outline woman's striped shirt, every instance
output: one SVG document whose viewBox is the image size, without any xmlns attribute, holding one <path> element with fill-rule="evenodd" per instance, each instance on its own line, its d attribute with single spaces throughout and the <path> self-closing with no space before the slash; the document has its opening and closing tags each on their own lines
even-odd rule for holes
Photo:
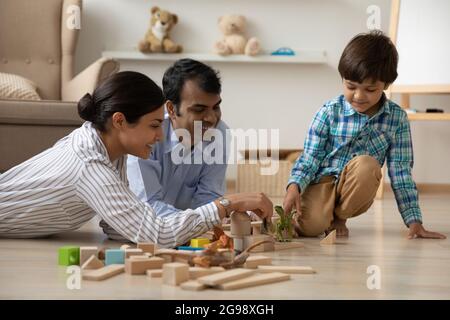
<svg viewBox="0 0 450 320">
<path fill-rule="evenodd" d="M 77 229 L 97 214 L 112 228 L 125 238 L 134 242 L 151 241 L 165 247 L 172 247 L 186 242 L 190 239 L 210 229 L 215 225 L 220 224 L 218 209 L 214 203 L 209 203 L 194 210 L 188 209 L 169 216 L 157 217 L 149 205 L 139 200 L 128 187 L 126 171 L 126 155 L 111 163 L 104 145 L 92 123 L 87 122 L 59 141 L 51 148 L 0 175 L 0 237 L 21 238 L 40 237 Z"/>
</svg>

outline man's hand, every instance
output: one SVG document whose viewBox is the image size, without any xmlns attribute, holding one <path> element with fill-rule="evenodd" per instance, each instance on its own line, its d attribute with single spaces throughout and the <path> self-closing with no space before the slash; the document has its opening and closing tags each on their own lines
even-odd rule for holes
<svg viewBox="0 0 450 320">
<path fill-rule="evenodd" d="M 411 223 L 409 226 L 408 239 L 419 238 L 441 239 L 446 239 L 446 236 L 442 234 L 425 230 L 421 223 Z"/>
<path fill-rule="evenodd" d="M 296 214 L 297 216 L 301 216 L 301 194 L 297 185 L 297 184 L 293 183 L 288 186 L 287 193 L 286 193 L 283 204 L 283 208 L 286 213 L 290 213 L 292 210 L 294 205 L 297 212 Z"/>
</svg>

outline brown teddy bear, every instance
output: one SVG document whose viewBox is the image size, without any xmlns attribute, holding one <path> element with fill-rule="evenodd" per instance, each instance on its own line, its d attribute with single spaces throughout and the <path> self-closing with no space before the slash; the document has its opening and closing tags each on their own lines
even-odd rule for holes
<svg viewBox="0 0 450 320">
<path fill-rule="evenodd" d="M 254 37 L 247 40 L 244 35 L 246 27 L 246 20 L 244 16 L 240 15 L 225 15 L 219 18 L 219 27 L 224 36 L 222 40 L 216 43 L 213 50 L 218 54 L 222 55 L 237 54 L 245 54 L 251 56 L 258 54 L 261 50 L 259 41 Z"/>
<path fill-rule="evenodd" d="M 169 32 L 178 21 L 177 15 L 161 9 L 157 6 L 151 8 L 151 14 L 150 27 L 145 36 L 144 40 L 140 41 L 138 47 L 141 52 L 146 53 L 155 52 L 178 53 L 182 51 L 182 46 L 177 44 L 170 39 Z"/>
</svg>

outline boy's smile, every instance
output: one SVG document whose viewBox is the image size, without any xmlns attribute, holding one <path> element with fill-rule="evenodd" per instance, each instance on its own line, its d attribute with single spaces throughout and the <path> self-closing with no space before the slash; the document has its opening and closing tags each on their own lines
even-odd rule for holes
<svg viewBox="0 0 450 320">
<path fill-rule="evenodd" d="M 383 92 L 387 87 L 385 83 L 380 81 L 374 81 L 369 79 L 365 79 L 362 83 L 345 79 L 343 79 L 344 89 L 344 95 L 347 101 L 351 104 L 355 111 L 366 114 L 369 116 L 373 116 L 377 112 L 379 107 L 378 103 L 382 96 Z"/>
</svg>

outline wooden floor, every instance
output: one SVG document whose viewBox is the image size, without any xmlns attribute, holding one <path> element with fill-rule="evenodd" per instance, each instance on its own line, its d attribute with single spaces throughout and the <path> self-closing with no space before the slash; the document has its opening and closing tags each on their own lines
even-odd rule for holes
<svg viewBox="0 0 450 320">
<path fill-rule="evenodd" d="M 384 200 L 376 202 L 366 214 L 349 221 L 350 237 L 333 246 L 320 246 L 318 238 L 302 239 L 305 248 L 268 253 L 273 259 L 273 264 L 311 266 L 318 271 L 316 275 L 293 275 L 291 280 L 275 284 L 233 291 L 223 291 L 209 290 L 195 293 L 160 284 L 162 279 L 151 279 L 145 276 L 131 276 L 123 274 L 102 282 L 93 282 L 83 281 L 80 290 L 69 290 L 66 286 L 66 268 L 57 266 L 57 248 L 64 245 L 100 245 L 117 246 L 121 244 L 106 240 L 94 220 L 79 231 L 40 240 L 20 240 L 0 239 L 0 299 L 450 299 L 450 240 L 406 240 L 406 229 L 403 225 L 392 195 L 388 195 Z M 450 236 L 450 194 L 437 195 L 421 195 L 421 204 L 424 214 L 425 226 Z M 366 283 L 368 277 L 367 268 L 371 265 L 377 265 L 381 272 L 381 289 L 368 290 Z"/>
</svg>

